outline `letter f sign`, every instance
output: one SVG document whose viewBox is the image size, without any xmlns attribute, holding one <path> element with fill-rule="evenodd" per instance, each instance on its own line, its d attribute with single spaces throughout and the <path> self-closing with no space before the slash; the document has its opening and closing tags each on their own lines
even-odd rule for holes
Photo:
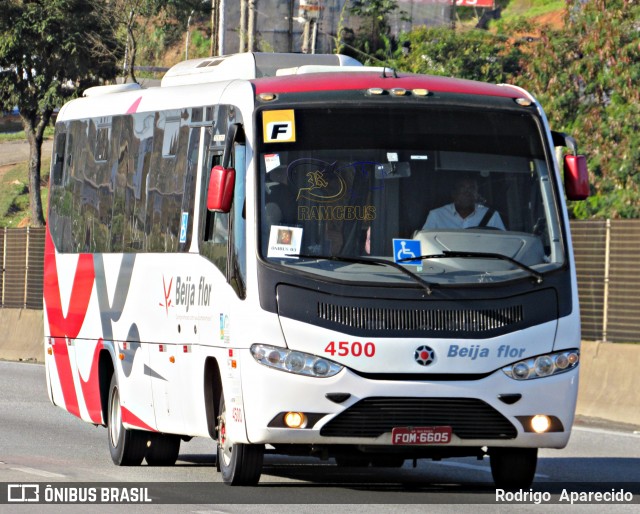
<svg viewBox="0 0 640 514">
<path fill-rule="evenodd" d="M 263 135 L 265 143 L 280 142 L 296 142 L 294 110 L 279 110 L 277 111 L 265 111 L 263 114 Z"/>
<path fill-rule="evenodd" d="M 282 123 L 274 122 L 276 123 L 268 123 L 268 130 L 270 131 L 270 135 L 269 139 L 274 141 L 283 140 L 289 140 L 291 137 L 292 128 L 290 123 L 286 122 Z"/>
</svg>

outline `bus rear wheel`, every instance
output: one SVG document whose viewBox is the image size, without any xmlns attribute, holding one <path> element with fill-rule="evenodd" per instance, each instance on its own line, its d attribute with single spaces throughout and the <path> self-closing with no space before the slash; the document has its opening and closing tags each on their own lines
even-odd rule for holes
<svg viewBox="0 0 640 514">
<path fill-rule="evenodd" d="M 150 440 L 150 444 L 146 452 L 145 460 L 149 466 L 171 466 L 175 464 L 178 458 L 181 440 L 179 436 L 172 434 L 153 434 Z"/>
<path fill-rule="evenodd" d="M 526 489 L 533 483 L 537 462 L 537 448 L 513 448 L 506 447 L 502 448 L 489 448 L 491 470 L 496 488 L 507 489 Z"/>
<path fill-rule="evenodd" d="M 123 466 L 139 466 L 145 456 L 147 439 L 146 435 L 143 431 L 129 429 L 125 428 L 122 423 L 121 407 L 120 403 L 118 382 L 114 372 L 111 380 L 109 392 L 107 419 L 108 440 L 110 452 L 112 460 L 116 465 Z"/>
<path fill-rule="evenodd" d="M 229 485 L 256 485 L 260 479 L 263 463 L 264 445 L 257 445 L 237 443 L 233 444 L 227 437 L 227 414 L 223 392 L 221 392 L 219 404 L 217 432 L 218 443 L 217 448 L 217 465 L 222 475 L 223 482 Z"/>
</svg>

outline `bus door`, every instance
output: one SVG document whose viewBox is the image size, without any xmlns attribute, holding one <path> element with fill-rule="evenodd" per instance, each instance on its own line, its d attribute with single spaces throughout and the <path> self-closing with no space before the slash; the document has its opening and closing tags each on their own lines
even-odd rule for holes
<svg viewBox="0 0 640 514">
<path fill-rule="evenodd" d="M 198 263 L 197 256 L 190 252 L 195 231 L 194 212 L 198 166 L 202 161 L 201 149 L 202 139 L 202 127 L 191 127 L 185 151 L 179 149 L 177 157 L 185 164 L 175 164 L 184 167 L 184 186 L 181 202 L 176 202 L 177 209 L 174 215 L 181 218 L 181 229 L 179 251 L 165 256 L 162 272 L 171 281 L 171 285 L 167 284 L 170 307 L 166 309 L 169 317 L 167 334 L 154 344 L 149 345 L 149 363 L 154 375 L 151 382 L 155 417 L 158 430 L 171 433 L 186 433 L 186 428 L 192 425 L 194 396 L 189 392 L 195 390 L 197 349 L 200 340 L 199 325 L 207 291 L 205 275 Z"/>
</svg>

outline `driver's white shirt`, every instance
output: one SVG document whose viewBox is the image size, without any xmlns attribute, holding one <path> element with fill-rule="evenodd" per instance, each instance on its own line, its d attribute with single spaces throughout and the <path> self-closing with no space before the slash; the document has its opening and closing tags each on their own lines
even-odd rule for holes
<svg viewBox="0 0 640 514">
<path fill-rule="evenodd" d="M 452 203 L 430 211 L 422 230 L 435 229 L 464 229 L 477 227 L 480 223 L 488 210 L 486 206 L 480 204 L 476 204 L 474 212 L 465 218 L 462 218 L 457 212 L 453 203 Z M 485 226 L 506 230 L 497 210 L 491 217 Z"/>
</svg>

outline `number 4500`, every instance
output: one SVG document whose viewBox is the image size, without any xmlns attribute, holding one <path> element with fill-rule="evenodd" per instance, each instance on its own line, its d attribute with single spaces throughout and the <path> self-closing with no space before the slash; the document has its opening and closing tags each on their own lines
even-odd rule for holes
<svg viewBox="0 0 640 514">
<path fill-rule="evenodd" d="M 362 343 L 357 341 L 352 342 L 346 341 L 341 341 L 337 342 L 331 341 L 326 347 L 324 351 L 332 356 L 338 355 L 339 356 L 346 356 L 351 355 L 355 357 L 359 357 L 363 355 L 366 357 L 373 357 L 375 354 L 375 344 L 371 342 Z"/>
</svg>

